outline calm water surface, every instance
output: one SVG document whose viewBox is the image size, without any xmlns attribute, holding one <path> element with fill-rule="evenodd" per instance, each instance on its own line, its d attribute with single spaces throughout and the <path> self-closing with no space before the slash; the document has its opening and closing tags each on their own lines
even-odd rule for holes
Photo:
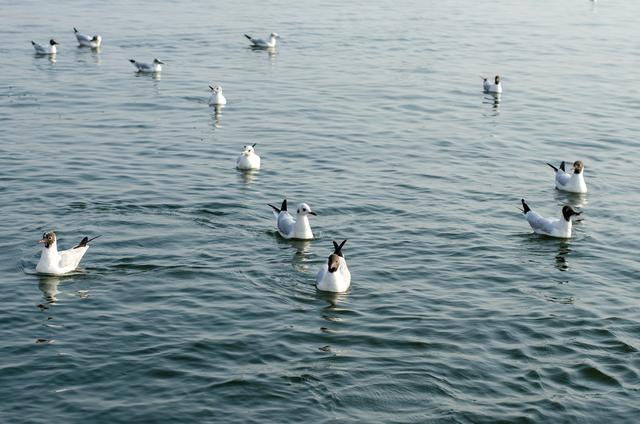
<svg viewBox="0 0 640 424">
<path fill-rule="evenodd" d="M 627 1 L 447 1 L 258 2 L 51 2 L 27 1 L 3 5 L 0 15 L 0 203 L 0 286 L 2 290 L 0 364 L 0 421 L 9 423 L 342 422 L 636 422 L 640 409 L 640 319 L 638 206 L 640 110 L 640 4 Z M 62 279 L 35 275 L 41 232 L 54 228 L 64 249 L 87 235 L 102 234 L 85 256 L 82 271 Z M 566 202 L 585 211 L 570 241 L 533 236 L 516 207 L 523 196 L 544 215 L 556 215 Z M 268 203 L 279 203 L 285 195 L 293 205 L 304 200 L 320 214 L 312 222 L 317 240 L 291 243 L 276 236 Z M 317 293 L 313 285 L 315 273 L 331 251 L 331 239 L 343 239 L 353 278 L 351 291 L 338 296 Z M 585 197 L 556 192 L 547 163 L 583 159 L 590 191 Z M 234 171 L 235 157 L 247 143 L 257 143 L 264 169 L 249 176 Z M 242 32 L 264 36 L 273 30 L 283 37 L 275 53 L 250 50 Z M 160 77 L 135 75 L 128 58 L 149 61 L 156 57 L 167 63 Z M 29 40 L 44 42 L 52 37 L 61 43 L 55 62 L 34 56 Z M 499 102 L 482 94 L 479 75 L 503 77 L 504 93 Z M 76 48 L 72 27 L 104 38 L 101 52 Z M 210 83 L 222 84 L 229 103 L 218 116 L 206 103 Z"/>
</svg>

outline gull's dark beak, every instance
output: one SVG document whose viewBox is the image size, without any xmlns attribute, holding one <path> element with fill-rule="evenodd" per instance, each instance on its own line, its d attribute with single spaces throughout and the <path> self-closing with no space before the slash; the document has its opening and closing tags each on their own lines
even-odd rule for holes
<svg viewBox="0 0 640 424">
<path fill-rule="evenodd" d="M 317 216 L 317 213 L 313 211 L 310 211 L 309 214 L 316 216 Z"/>
<path fill-rule="evenodd" d="M 38 243 L 46 243 L 46 240 L 44 239 L 42 239 L 37 242 Z"/>
</svg>

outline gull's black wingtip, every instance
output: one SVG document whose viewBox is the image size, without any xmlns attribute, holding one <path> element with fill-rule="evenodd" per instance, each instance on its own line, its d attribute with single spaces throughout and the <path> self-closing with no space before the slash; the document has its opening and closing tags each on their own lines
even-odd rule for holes
<svg viewBox="0 0 640 424">
<path fill-rule="evenodd" d="M 281 210 L 273 205 L 269 204 L 267 205 L 274 209 L 278 214 L 279 212 L 280 214 Z"/>
<path fill-rule="evenodd" d="M 560 169 L 563 171 L 565 171 L 565 161 L 562 161 L 560 165 Z"/>
<path fill-rule="evenodd" d="M 85 236 L 78 245 L 74 247 L 74 249 L 82 247 L 86 247 L 90 241 L 94 240 L 100 237 L 101 237 L 101 234 L 90 239 L 89 238 Z"/>
<path fill-rule="evenodd" d="M 521 201 L 523 208 L 523 212 L 525 215 L 530 211 L 531 211 L 530 207 L 527 205 L 524 199 L 521 199 Z"/>
<path fill-rule="evenodd" d="M 252 37 L 245 33 L 246 34 L 243 34 L 247 39 L 252 40 Z"/>
<path fill-rule="evenodd" d="M 129 59 L 129 61 L 133 64 L 135 64 L 137 62 L 133 59 Z"/>
<path fill-rule="evenodd" d="M 554 166 L 549 163 L 545 163 L 549 166 L 556 172 L 558 171 L 558 168 Z"/>
<path fill-rule="evenodd" d="M 78 33 L 78 31 L 74 26 L 73 30 L 74 28 L 74 33 Z"/>
</svg>

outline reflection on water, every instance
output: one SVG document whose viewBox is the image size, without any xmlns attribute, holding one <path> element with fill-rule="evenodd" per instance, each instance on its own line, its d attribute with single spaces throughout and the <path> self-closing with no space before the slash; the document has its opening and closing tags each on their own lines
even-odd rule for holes
<svg viewBox="0 0 640 424">
<path fill-rule="evenodd" d="M 221 128 L 221 116 L 222 108 L 224 108 L 224 105 L 211 105 L 214 109 L 214 127 L 217 129 Z"/>
<path fill-rule="evenodd" d="M 248 184 L 252 183 L 255 179 L 259 172 L 258 170 L 249 170 L 243 171 L 239 170 L 239 174 L 241 179 L 243 183 Z"/>
<path fill-rule="evenodd" d="M 311 260 L 310 248 L 311 244 L 311 240 L 292 240 L 288 242 L 295 248 L 295 252 L 292 258 L 292 265 L 296 271 L 307 272 L 311 270 L 310 264 Z"/>
<path fill-rule="evenodd" d="M 494 116 L 499 114 L 499 107 L 501 99 L 501 94 L 499 93 L 484 93 L 485 95 L 483 100 L 483 104 L 488 104 L 492 105 L 492 111 Z"/>
<path fill-rule="evenodd" d="M 585 208 L 588 204 L 587 193 L 573 193 L 555 189 L 555 198 L 560 205 L 569 205 L 575 208 Z M 553 184 L 553 177 L 550 177 L 551 184 Z M 575 217 L 575 216 L 571 218 L 579 218 L 579 216 Z"/>
<path fill-rule="evenodd" d="M 569 268 L 569 262 L 567 257 L 571 251 L 570 247 L 570 243 L 565 240 L 559 242 L 558 247 L 558 252 L 555 258 L 555 264 L 556 268 L 560 271 L 567 271 Z"/>
<path fill-rule="evenodd" d="M 342 321 L 342 319 L 339 315 L 339 311 L 336 309 L 338 302 L 345 302 L 348 297 L 348 292 L 340 293 L 321 291 L 316 289 L 316 299 L 323 300 L 329 304 L 322 309 L 322 318 L 328 321 Z"/>
<path fill-rule="evenodd" d="M 48 303 L 54 304 L 58 301 L 56 296 L 60 293 L 58 290 L 58 285 L 60 281 L 60 277 L 52 276 L 40 276 L 38 287 L 42 291 L 44 300 Z"/>
</svg>

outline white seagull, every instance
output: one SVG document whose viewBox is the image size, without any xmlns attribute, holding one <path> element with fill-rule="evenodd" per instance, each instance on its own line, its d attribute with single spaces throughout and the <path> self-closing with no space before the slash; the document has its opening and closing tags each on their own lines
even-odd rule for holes
<svg viewBox="0 0 640 424">
<path fill-rule="evenodd" d="M 237 159 L 236 164 L 236 168 L 240 170 L 259 170 L 261 165 L 261 160 L 260 156 L 256 154 L 254 148 L 257 143 L 252 144 L 254 145 L 245 145 L 241 154 Z"/>
<path fill-rule="evenodd" d="M 85 35 L 81 33 L 74 27 L 74 32 L 79 44 L 79 46 L 83 47 L 87 47 L 96 48 L 100 47 L 103 38 L 99 35 L 95 35 L 92 37 Z"/>
<path fill-rule="evenodd" d="M 51 38 L 48 46 L 44 46 L 40 44 L 33 41 L 31 41 L 31 43 L 35 50 L 36 54 L 45 55 L 53 55 L 57 53 L 57 48 L 56 46 L 60 44 Z"/>
<path fill-rule="evenodd" d="M 133 59 L 128 60 L 136 67 L 138 72 L 147 73 L 157 73 L 161 72 L 162 68 L 161 64 L 165 63 L 155 58 L 151 64 L 138 62 Z"/>
<path fill-rule="evenodd" d="M 262 39 L 258 39 L 254 38 L 249 35 L 245 34 L 243 35 L 252 42 L 252 47 L 259 48 L 274 48 L 276 45 L 276 41 L 280 36 L 276 33 L 271 33 L 268 41 Z"/>
<path fill-rule="evenodd" d="M 55 233 L 53 231 L 43 234 L 43 238 L 38 243 L 44 244 L 39 262 L 36 267 L 36 272 L 44 274 L 57 275 L 62 275 L 75 270 L 89 247 L 88 243 L 99 236 L 89 239 L 85 236 L 77 246 L 67 250 L 59 252 L 57 248 L 57 238 Z"/>
<path fill-rule="evenodd" d="M 296 213 L 296 220 L 287 210 L 287 200 L 284 199 L 280 208 L 278 208 L 270 204 L 268 205 L 274 210 L 273 213 L 276 219 L 276 226 L 279 233 L 284 239 L 294 239 L 309 240 L 314 238 L 309 222 L 308 215 L 318 215 L 305 203 L 299 204 Z"/>
<path fill-rule="evenodd" d="M 212 94 L 209 100 L 209 104 L 215 106 L 219 106 L 226 105 L 227 102 L 225 96 L 223 95 L 222 88 L 220 85 L 215 85 L 213 86 L 209 85 L 209 88 L 212 90 Z"/>
<path fill-rule="evenodd" d="M 316 288 L 322 291 L 333 292 L 338 292 L 338 293 L 347 291 L 350 285 L 351 275 L 347 265 L 347 263 L 342 253 L 342 248 L 347 240 L 345 240 L 339 245 L 333 240 L 334 252 L 329 256 L 327 264 L 324 264 L 318 272 L 316 276 Z"/>
<path fill-rule="evenodd" d="M 559 190 L 575 193 L 587 193 L 587 188 L 584 176 L 584 165 L 582 161 L 579 160 L 574 162 L 572 168 L 574 172 L 570 174 L 565 171 L 565 163 L 563 160 L 558 168 L 548 163 L 546 164 L 555 170 L 555 187 Z"/>
<path fill-rule="evenodd" d="M 526 219 L 535 233 L 560 238 L 571 238 L 572 230 L 572 223 L 571 216 L 581 214 L 581 212 L 576 212 L 572 207 L 567 205 L 562 208 L 562 219 L 557 219 L 545 218 L 537 213 L 532 211 L 523 198 L 521 200 L 524 214 Z"/>
<path fill-rule="evenodd" d="M 489 93 L 498 94 L 502 93 L 502 88 L 499 75 L 496 75 L 494 79 L 494 83 L 493 84 L 488 82 L 488 79 L 483 77 L 483 88 L 484 92 Z"/>
</svg>

